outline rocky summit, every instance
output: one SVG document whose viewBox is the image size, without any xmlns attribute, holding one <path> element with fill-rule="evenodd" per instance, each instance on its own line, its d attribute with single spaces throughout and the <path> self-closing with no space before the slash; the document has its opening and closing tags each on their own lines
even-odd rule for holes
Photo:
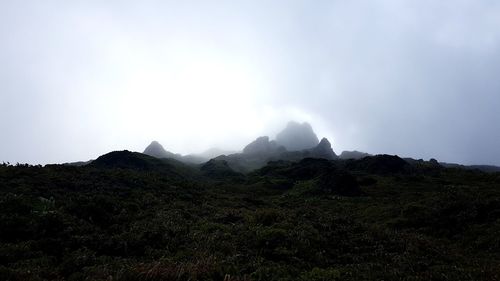
<svg viewBox="0 0 500 281">
<path fill-rule="evenodd" d="M 298 151 L 312 148 L 318 145 L 319 141 L 317 136 L 314 132 L 310 124 L 306 122 L 301 124 L 297 122 L 292 121 L 287 124 L 286 128 L 282 131 L 276 136 L 276 140 L 277 144 L 284 146 L 288 151 Z"/>
<path fill-rule="evenodd" d="M 286 151 L 286 150 L 283 146 L 279 146 L 276 142 L 277 141 L 270 141 L 268 136 L 261 136 L 263 137 L 259 137 L 255 140 L 249 144 L 243 149 L 243 153 L 245 154 L 249 154 L 256 155 L 254 154 L 263 155 L 268 155 Z"/>
<path fill-rule="evenodd" d="M 312 157 L 321 158 L 332 160 L 337 159 L 338 157 L 333 150 L 330 143 L 327 138 L 322 138 L 322 139 L 318 145 L 310 150 L 311 154 Z"/>
<path fill-rule="evenodd" d="M 166 151 L 160 143 L 156 141 L 152 141 L 150 145 L 146 147 L 146 148 L 143 153 L 147 155 L 152 156 L 158 158 L 174 158 L 175 155 L 173 153 Z"/>
<path fill-rule="evenodd" d="M 202 164 L 212 159 L 224 162 L 217 162 L 219 172 L 222 163 L 234 171 L 245 173 L 258 169 L 264 166 L 270 161 L 284 160 L 285 161 L 299 161 L 305 158 L 318 158 L 330 160 L 339 159 L 333 150 L 330 142 L 325 138 L 319 141 L 310 124 L 306 123 L 298 123 L 291 121 L 283 131 L 279 133 L 276 140 L 272 140 L 267 136 L 262 136 L 257 138 L 244 147 L 241 153 L 220 153 L 220 150 L 216 151 L 209 156 L 200 154 L 182 155 L 172 153 L 164 149 L 162 145 L 155 140 L 145 149 L 144 154 L 158 158 L 172 158 L 188 164 Z M 209 167 L 215 166 L 213 162 Z"/>
</svg>

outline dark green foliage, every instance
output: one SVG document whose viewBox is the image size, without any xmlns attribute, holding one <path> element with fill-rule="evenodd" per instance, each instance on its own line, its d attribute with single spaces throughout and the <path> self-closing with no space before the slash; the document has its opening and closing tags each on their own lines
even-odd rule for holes
<svg viewBox="0 0 500 281">
<path fill-rule="evenodd" d="M 301 181 L 314 181 L 314 188 L 310 191 L 317 194 L 324 192 L 328 192 L 339 195 L 347 196 L 360 195 L 361 191 L 355 178 L 347 171 L 338 167 L 334 162 L 324 159 L 306 158 L 298 162 L 289 162 L 281 161 L 271 162 L 263 168 L 254 172 L 254 175 L 259 176 L 269 181 L 273 179 L 280 179 L 285 182 L 288 182 L 288 186 L 292 187 L 294 182 Z"/>
<path fill-rule="evenodd" d="M 406 161 L 397 156 L 387 155 L 377 155 L 375 156 L 371 156 L 365 157 L 359 160 L 350 160 L 346 162 L 346 167 L 351 170 L 363 171 L 369 173 L 387 175 L 398 173 L 402 173 L 410 171 L 410 164 Z"/>
<path fill-rule="evenodd" d="M 43 167 L 22 165 L 16 166 L 0 165 L 0 280 L 215 280 L 228 281 L 275 280 L 500 280 L 500 175 L 440 167 L 430 162 L 401 163 L 400 158 L 385 156 L 355 161 L 336 161 L 305 159 L 299 162 L 276 161 L 248 175 L 235 173 L 223 162 L 210 162 L 198 169 L 172 160 L 161 160 L 128 152 L 117 152 L 96 160 L 93 164 L 79 167 L 54 165 Z"/>
<path fill-rule="evenodd" d="M 326 171 L 320 174 L 317 180 L 317 184 L 320 190 L 330 192 L 338 195 L 347 196 L 354 196 L 359 195 L 362 193 L 357 182 L 355 177 L 345 170 L 340 170 L 336 169 L 331 171 Z"/>
<path fill-rule="evenodd" d="M 236 172 L 230 168 L 226 160 L 220 160 L 212 159 L 207 162 L 201 165 L 200 169 L 203 175 L 213 179 L 226 180 L 232 180 L 230 179 L 236 180 L 240 179 L 241 181 L 244 177 L 244 175 Z"/>
<path fill-rule="evenodd" d="M 160 159 L 140 153 L 127 151 L 114 151 L 99 157 L 95 160 L 90 163 L 90 166 L 101 168 L 119 168 L 128 169 L 151 170 L 159 168 L 165 165 Z"/>
</svg>

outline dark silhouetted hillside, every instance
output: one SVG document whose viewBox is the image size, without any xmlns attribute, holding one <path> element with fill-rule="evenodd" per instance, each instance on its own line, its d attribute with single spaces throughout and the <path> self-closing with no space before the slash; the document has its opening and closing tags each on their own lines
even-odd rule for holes
<svg viewBox="0 0 500 281">
<path fill-rule="evenodd" d="M 165 163 L 158 159 L 145 154 L 138 153 L 125 150 L 126 151 L 116 151 L 108 153 L 99 157 L 95 160 L 90 163 L 89 166 L 100 168 L 113 168 L 132 169 L 151 170 L 163 167 L 165 166 Z"/>
<path fill-rule="evenodd" d="M 368 156 L 372 156 L 372 155 L 367 153 L 356 151 L 343 151 L 339 156 L 340 160 L 341 159 L 347 160 L 352 159 L 356 160 L 361 159 Z"/>
<path fill-rule="evenodd" d="M 172 159 L 162 159 L 127 151 L 117 151 L 101 156 L 90 164 L 81 166 L 54 165 L 40 166 L 0 164 L 0 280 L 134 280 L 225 281 L 399 280 L 498 280 L 500 267 L 500 174 L 457 168 L 445 168 L 435 161 L 405 160 L 395 156 L 379 155 L 356 160 L 334 160 L 311 158 L 272 161 L 247 174 L 236 173 L 222 156 L 201 165 L 188 165 Z M 250 158 L 241 158 L 238 163 L 250 164 Z M 241 152 L 233 157 L 249 156 Z"/>
<path fill-rule="evenodd" d="M 282 141 L 297 140 L 287 144 L 290 149 L 266 137 L 260 137 L 246 146 L 241 153 L 220 155 L 208 161 L 198 155 L 181 155 L 168 152 L 158 142 L 153 142 L 144 152 L 116 151 L 100 156 L 93 161 L 76 165 L 0 165 L 0 280 L 86 280 L 269 281 L 366 280 L 500 280 L 500 173 L 486 173 L 470 167 L 440 163 L 434 159 L 427 161 L 388 155 L 367 156 L 357 152 L 338 157 L 325 137 L 319 143 L 310 126 L 291 123 L 280 137 Z M 492 167 L 479 167 L 493 171 Z"/>
<path fill-rule="evenodd" d="M 408 172 L 411 168 L 410 164 L 406 161 L 399 157 L 394 155 L 377 155 L 373 156 L 365 157 L 358 160 L 352 160 L 347 162 L 346 167 L 350 170 L 363 171 L 368 173 L 379 174 L 394 174 Z"/>
<path fill-rule="evenodd" d="M 221 160 L 211 159 L 200 167 L 202 174 L 210 178 L 215 179 L 225 180 L 236 179 L 242 179 L 245 177 L 240 173 L 238 173 L 231 169 L 226 160 Z"/>
<path fill-rule="evenodd" d="M 338 167 L 335 163 L 326 159 L 306 158 L 298 162 L 277 161 L 271 162 L 266 166 L 254 172 L 253 175 L 257 175 L 266 178 L 269 180 L 278 178 L 289 183 L 285 184 L 291 188 L 298 182 L 301 182 L 301 185 L 309 185 L 310 189 L 307 191 L 316 194 L 323 192 L 327 192 L 338 195 L 351 196 L 360 195 L 361 191 L 355 177 L 351 175 L 348 171 Z"/>
</svg>

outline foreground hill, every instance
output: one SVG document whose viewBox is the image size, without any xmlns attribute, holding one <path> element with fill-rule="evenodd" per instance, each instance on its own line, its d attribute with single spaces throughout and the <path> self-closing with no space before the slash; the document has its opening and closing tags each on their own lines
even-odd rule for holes
<svg viewBox="0 0 500 281">
<path fill-rule="evenodd" d="M 84 166 L 0 166 L 0 280 L 309 280 L 500 280 L 500 174 L 443 167 L 434 162 L 408 162 L 396 156 L 381 155 L 355 160 L 334 160 L 307 158 L 297 161 L 281 160 L 272 162 L 247 174 L 237 173 L 224 160 L 214 160 L 202 165 L 187 165 L 174 160 L 162 160 L 138 153 L 121 151 L 107 154 Z"/>
</svg>

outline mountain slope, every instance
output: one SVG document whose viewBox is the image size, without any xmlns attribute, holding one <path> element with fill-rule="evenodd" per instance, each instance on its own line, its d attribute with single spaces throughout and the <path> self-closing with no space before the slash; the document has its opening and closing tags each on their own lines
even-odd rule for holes
<svg viewBox="0 0 500 281">
<path fill-rule="evenodd" d="M 201 167 L 186 165 L 170 159 L 158 159 L 139 153 L 120 151 L 101 156 L 92 164 L 81 166 L 51 165 L 44 166 L 0 165 L 0 280 L 134 280 L 225 281 L 398 280 L 497 280 L 500 273 L 500 174 L 440 166 L 434 161 L 414 161 L 410 163 L 395 156 L 381 156 L 358 160 L 332 160 L 308 158 L 297 162 L 283 160 L 270 163 L 248 175 L 234 174 L 226 162 L 212 161 Z M 184 176 L 172 181 L 184 168 L 197 170 L 207 175 L 192 180 Z"/>
</svg>

